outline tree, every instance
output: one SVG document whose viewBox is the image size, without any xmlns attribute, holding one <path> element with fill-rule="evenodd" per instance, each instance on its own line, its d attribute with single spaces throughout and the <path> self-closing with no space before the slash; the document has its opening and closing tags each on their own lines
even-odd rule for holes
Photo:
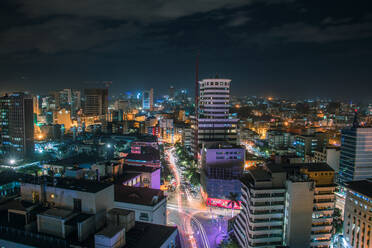
<svg viewBox="0 0 372 248">
<path fill-rule="evenodd" d="M 233 240 L 229 238 L 228 239 L 224 239 L 218 247 L 221 248 L 239 248 L 239 245 Z"/>
<path fill-rule="evenodd" d="M 343 223 L 341 214 L 341 210 L 339 208 L 335 208 L 333 214 L 333 224 L 334 232 L 337 233 L 342 233 Z"/>
<path fill-rule="evenodd" d="M 190 165 L 185 168 L 184 173 L 185 176 L 191 184 L 196 186 L 200 185 L 200 171 L 196 164 L 194 163 L 190 163 Z"/>
<path fill-rule="evenodd" d="M 232 218 L 233 216 L 233 211 L 235 206 L 240 206 L 239 197 L 237 193 L 230 192 L 229 196 L 227 196 L 228 200 L 229 200 L 228 205 L 229 207 L 231 204 L 232 210 Z"/>
</svg>

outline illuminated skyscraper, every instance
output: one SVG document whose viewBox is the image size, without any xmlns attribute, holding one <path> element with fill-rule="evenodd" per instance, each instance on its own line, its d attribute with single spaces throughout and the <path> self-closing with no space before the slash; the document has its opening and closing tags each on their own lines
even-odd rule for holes
<svg viewBox="0 0 372 248">
<path fill-rule="evenodd" d="M 198 132 L 198 138 L 199 150 L 202 145 L 224 141 L 235 145 L 237 141 L 237 119 L 231 118 L 229 113 L 230 103 L 230 79 L 223 79 L 215 78 L 213 79 L 205 79 L 199 82 L 199 105 L 197 126 Z"/>
<path fill-rule="evenodd" d="M 0 99 L 0 110 L 2 126 L 1 124 L 2 149 L 5 155 L 13 156 L 16 158 L 21 158 L 32 155 L 34 150 L 34 134 L 33 111 L 33 98 L 23 93 L 15 93 L 1 98 Z"/>
<path fill-rule="evenodd" d="M 152 110 L 153 108 L 153 89 L 151 88 L 150 90 L 146 91 L 143 92 L 142 101 L 142 108 L 145 110 Z"/>
<path fill-rule="evenodd" d="M 342 130 L 340 159 L 339 180 L 340 184 L 344 186 L 346 182 L 350 181 L 363 180 L 372 177 L 372 128 L 360 127 L 354 126 L 351 128 Z"/>
<path fill-rule="evenodd" d="M 102 89 L 97 88 L 93 89 L 86 89 L 84 90 L 85 98 L 85 103 L 84 114 L 90 116 L 88 115 L 95 116 L 101 116 L 106 114 L 108 110 L 108 89 Z"/>
</svg>

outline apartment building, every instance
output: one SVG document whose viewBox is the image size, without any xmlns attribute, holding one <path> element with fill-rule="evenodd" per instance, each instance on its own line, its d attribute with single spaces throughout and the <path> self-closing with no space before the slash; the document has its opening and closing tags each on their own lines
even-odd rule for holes
<svg viewBox="0 0 372 248">
<path fill-rule="evenodd" d="M 363 247 L 372 247 L 372 234 L 371 230 L 372 224 L 372 179 L 366 179 L 368 180 L 355 181 L 348 183 L 346 187 L 347 188 L 347 192 L 345 204 L 344 219 L 344 227 L 343 227 L 345 239 L 350 247 L 356 248 Z"/>
<path fill-rule="evenodd" d="M 283 243 L 283 226 L 285 202 L 285 186 L 279 175 L 277 174 L 279 178 L 273 177 L 267 171 L 260 168 L 252 168 L 242 179 L 241 213 L 236 218 L 234 225 L 234 233 L 241 247 L 274 247 Z"/>
<path fill-rule="evenodd" d="M 166 225 L 166 206 L 167 200 L 164 194 L 161 190 L 148 188 L 138 187 L 133 187 L 121 185 L 115 185 L 115 200 L 114 205 L 116 208 L 130 210 L 135 212 L 135 220 L 141 222 L 151 223 L 161 225 Z"/>
<path fill-rule="evenodd" d="M 314 163 L 310 164 L 271 164 L 260 167 L 250 169 L 242 179 L 242 211 L 237 217 L 234 224 L 234 231 L 239 243 L 242 247 L 273 247 L 281 245 L 285 245 L 291 247 L 329 247 L 331 240 L 332 224 L 333 220 L 332 216 L 334 208 L 334 194 L 335 186 L 333 182 L 334 178 L 334 172 L 332 168 L 325 163 Z"/>
</svg>

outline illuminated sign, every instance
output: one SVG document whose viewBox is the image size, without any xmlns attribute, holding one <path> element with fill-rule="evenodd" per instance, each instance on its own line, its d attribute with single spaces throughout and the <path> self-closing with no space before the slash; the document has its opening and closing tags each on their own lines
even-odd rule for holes
<svg viewBox="0 0 372 248">
<path fill-rule="evenodd" d="M 226 208 L 232 208 L 232 204 L 229 204 L 230 200 L 223 199 L 211 198 L 207 198 L 206 204 L 208 205 L 206 206 L 212 206 Z M 241 209 L 241 201 L 239 201 L 239 205 L 235 203 L 234 208 L 238 210 Z"/>
</svg>

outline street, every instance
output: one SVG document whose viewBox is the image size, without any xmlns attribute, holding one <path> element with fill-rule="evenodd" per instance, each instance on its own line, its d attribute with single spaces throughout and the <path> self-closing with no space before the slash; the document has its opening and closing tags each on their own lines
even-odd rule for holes
<svg viewBox="0 0 372 248">
<path fill-rule="evenodd" d="M 182 172 L 178 166 L 174 153 L 174 149 L 173 148 L 166 151 L 166 156 L 168 160 L 170 169 L 176 181 L 176 189 L 174 192 L 170 192 L 168 197 L 167 210 L 168 215 L 167 218 L 169 225 L 177 225 L 180 233 L 181 244 L 183 248 L 200 248 L 198 247 L 213 248 L 218 247 L 218 245 L 227 233 L 227 221 L 231 214 L 230 210 L 220 209 L 213 209 L 206 206 L 201 199 L 200 192 L 197 196 L 191 193 L 187 183 L 182 174 Z"/>
</svg>

